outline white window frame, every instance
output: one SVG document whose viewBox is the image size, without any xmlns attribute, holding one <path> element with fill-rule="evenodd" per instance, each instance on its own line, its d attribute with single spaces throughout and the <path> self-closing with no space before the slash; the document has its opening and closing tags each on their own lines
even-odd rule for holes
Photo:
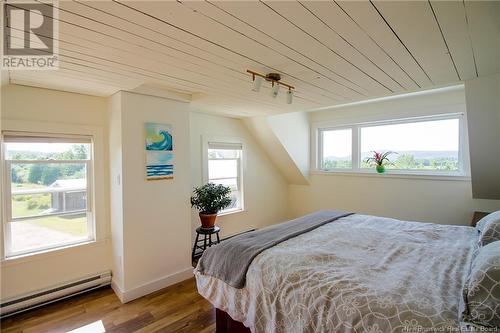
<svg viewBox="0 0 500 333">
<path fill-rule="evenodd" d="M 313 124 L 311 131 L 313 148 L 311 159 L 313 173 L 322 174 L 351 174 L 374 175 L 386 177 L 395 176 L 422 177 L 440 178 L 438 177 L 456 179 L 461 178 L 468 179 L 469 171 L 469 164 L 466 153 L 467 146 L 466 125 L 463 113 L 449 113 L 447 114 L 433 115 L 365 122 L 354 122 L 350 124 L 344 124 L 338 125 L 333 122 L 323 122 Z M 458 158 L 459 170 L 455 171 L 425 170 L 401 170 L 387 169 L 383 175 L 378 175 L 374 169 L 361 168 L 361 128 L 375 126 L 411 123 L 444 120 L 449 119 L 459 119 L 459 147 Z M 323 148 L 322 135 L 322 131 L 335 130 L 341 130 L 344 129 L 352 129 L 352 168 L 326 169 L 321 169 Z"/>
<path fill-rule="evenodd" d="M 327 171 L 321 167 L 323 160 L 323 145 L 322 134 L 324 131 L 337 130 L 345 130 L 350 129 L 352 137 L 351 142 L 352 147 L 351 148 L 355 146 L 355 139 L 356 135 L 353 126 L 343 126 L 327 127 L 317 128 L 317 138 L 318 146 L 317 151 L 316 168 L 314 169 L 318 170 Z M 334 170 L 338 172 L 343 172 L 341 171 L 347 172 L 352 171 L 355 165 L 354 161 L 355 157 L 353 154 L 353 149 L 351 149 L 351 156 L 352 168 L 342 168 L 328 169 L 328 171 Z"/>
<path fill-rule="evenodd" d="M 9 259 L 21 256 L 35 255 L 44 252 L 96 241 L 96 231 L 94 201 L 94 140 L 92 136 L 84 135 L 55 134 L 47 133 L 17 132 L 5 131 L 2 134 L 2 152 L 1 156 L 3 188 L 2 203 L 3 210 L 2 219 L 2 235 L 4 244 L 3 251 L 3 259 Z M 21 217 L 14 219 L 18 221 L 40 217 L 67 215 L 86 212 L 87 222 L 87 233 L 88 237 L 77 241 L 71 241 L 44 247 L 22 251 L 11 252 L 11 241 L 10 222 L 14 222 L 12 216 L 12 209 L 11 204 L 12 200 L 11 189 L 11 164 L 43 164 L 45 163 L 59 163 L 63 164 L 78 163 L 86 165 L 86 169 L 87 185 L 86 192 L 87 197 L 85 210 L 63 213 Z M 6 153 L 4 136 L 14 137 L 18 137 L 21 142 L 38 141 L 51 142 L 85 142 L 90 144 L 89 160 L 7 160 L 5 155 Z"/>
<path fill-rule="evenodd" d="M 237 178 L 238 180 L 238 187 L 240 190 L 241 198 L 240 203 L 240 207 L 232 209 L 228 209 L 221 211 L 218 215 L 220 216 L 243 212 L 245 211 L 245 196 L 244 187 L 245 143 L 240 138 L 224 137 L 202 136 L 202 159 L 203 163 L 202 174 L 202 180 L 203 184 L 207 184 L 209 180 L 209 171 L 208 173 L 209 164 L 208 151 L 210 143 L 217 143 L 231 145 L 235 145 L 241 146 L 241 155 L 239 161 Z"/>
</svg>

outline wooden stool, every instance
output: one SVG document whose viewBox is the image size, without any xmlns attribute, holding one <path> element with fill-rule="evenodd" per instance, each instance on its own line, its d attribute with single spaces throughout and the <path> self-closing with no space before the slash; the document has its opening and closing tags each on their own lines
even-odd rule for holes
<svg viewBox="0 0 500 333">
<path fill-rule="evenodd" d="M 198 227 L 196 230 L 197 235 L 193 246 L 192 255 L 192 261 L 195 261 L 195 259 L 201 257 L 206 248 L 216 244 L 220 243 L 220 236 L 219 238 L 220 227 L 214 225 L 214 228 L 205 229 L 207 228 Z M 216 236 L 216 240 L 212 241 L 212 236 L 214 233 Z M 200 235 L 203 235 L 203 239 L 200 239 Z M 199 245 L 202 241 L 204 245 Z M 197 252 L 196 250 L 202 250 Z"/>
</svg>

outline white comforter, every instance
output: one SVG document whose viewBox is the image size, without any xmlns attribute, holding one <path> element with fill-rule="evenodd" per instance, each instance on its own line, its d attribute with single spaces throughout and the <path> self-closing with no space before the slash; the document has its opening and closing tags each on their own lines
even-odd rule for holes
<svg viewBox="0 0 500 333">
<path fill-rule="evenodd" d="M 254 259 L 247 273 L 246 288 L 236 289 L 219 280 L 195 271 L 199 293 L 209 300 L 214 306 L 226 312 L 235 320 L 242 322 L 255 333 L 293 332 L 367 332 L 378 333 L 401 332 L 453 332 L 460 328 L 458 309 L 461 291 L 475 246 L 476 232 L 473 228 L 401 221 L 393 219 L 362 215 L 351 215 L 284 242 L 263 252 Z"/>
</svg>

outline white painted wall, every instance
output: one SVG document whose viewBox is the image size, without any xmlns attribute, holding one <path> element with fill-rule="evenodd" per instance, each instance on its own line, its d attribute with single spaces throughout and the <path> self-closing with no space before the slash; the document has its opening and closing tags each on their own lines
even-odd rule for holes
<svg viewBox="0 0 500 333">
<path fill-rule="evenodd" d="M 284 178 L 246 127 L 242 120 L 224 117 L 208 115 L 200 113 L 192 112 L 190 116 L 191 148 L 191 181 L 192 187 L 202 185 L 202 136 L 231 137 L 243 140 L 244 144 L 244 185 L 245 211 L 218 217 L 217 223 L 222 227 L 221 233 L 223 237 L 254 228 L 258 228 L 287 220 L 289 216 L 288 205 L 288 185 Z M 193 208 L 192 215 L 193 232 L 200 224 L 197 212 Z"/>
<path fill-rule="evenodd" d="M 326 121 L 334 121 L 340 124 L 348 124 L 354 122 L 364 122 L 393 119 L 397 118 L 421 116 L 457 112 L 466 112 L 465 103 L 464 87 L 460 85 L 441 89 L 396 96 L 370 102 L 358 102 L 354 103 L 314 112 L 310 112 L 310 119 L 311 123 L 320 123 Z"/>
<path fill-rule="evenodd" d="M 306 179 L 308 178 L 310 166 L 309 160 L 310 150 L 310 130 L 309 115 L 305 112 L 297 112 L 293 113 L 289 113 L 268 117 L 268 121 L 272 129 L 279 140 Z"/>
<path fill-rule="evenodd" d="M 469 129 L 469 139 L 471 163 L 472 191 L 475 198 L 493 199 L 500 200 L 500 91 L 500 74 L 490 76 L 482 77 L 466 81 L 465 85 L 467 109 L 467 117 Z"/>
<path fill-rule="evenodd" d="M 124 239 L 123 226 L 123 198 L 122 175 L 123 164 L 122 161 L 122 113 L 121 115 L 122 101 L 121 94 L 114 94 L 108 101 L 109 123 L 109 148 L 110 180 L 109 184 L 110 188 L 110 214 L 112 246 L 112 260 L 113 284 L 119 290 L 125 290 L 124 281 L 123 254 L 124 252 L 123 237 Z"/>
<path fill-rule="evenodd" d="M 192 226 L 198 226 L 198 218 L 188 205 L 192 186 L 201 184 L 201 135 L 235 136 L 244 139 L 246 156 L 245 193 L 245 212 L 220 217 L 219 222 L 223 229 L 223 235 L 228 235 L 249 229 L 283 221 L 288 218 L 288 184 L 252 136 L 241 120 L 191 113 L 186 104 L 166 99 L 129 93 L 118 94 L 109 99 L 50 90 L 13 85 L 2 88 L 2 126 L 8 123 L 23 126 L 56 129 L 96 128 L 102 130 L 102 140 L 96 142 L 96 152 L 101 151 L 102 155 L 95 169 L 96 175 L 98 215 L 99 241 L 95 243 L 1 262 L 2 300 L 109 269 L 113 269 L 113 283 L 123 300 L 127 301 L 191 275 L 190 257 Z M 175 148 L 175 176 L 173 180 L 146 182 L 145 177 L 144 134 L 143 123 L 150 122 L 173 123 Z"/>
<path fill-rule="evenodd" d="M 473 200 L 470 181 L 455 181 L 443 180 L 439 181 L 423 179 L 385 178 L 381 176 L 320 175 L 311 175 L 309 186 L 290 185 L 290 206 L 294 214 L 298 216 L 320 209 L 338 209 L 373 215 L 383 216 L 407 220 L 430 222 L 445 224 L 468 225 L 475 210 L 484 211 L 500 210 L 500 201 L 486 200 L 479 201 Z"/>
<path fill-rule="evenodd" d="M 249 127 L 258 123 L 192 112 L 186 104 L 166 99 L 129 93 L 120 93 L 109 99 L 22 86 L 2 86 L 0 118 L 2 127 L 15 126 L 76 129 L 81 128 L 102 130 L 103 136 L 96 144 L 96 150 L 109 157 L 100 159 L 96 172 L 99 242 L 1 263 L 1 280 L 2 299 L 18 295 L 112 268 L 114 272 L 114 284 L 125 301 L 170 284 L 191 274 L 190 253 L 194 228 L 199 225 L 197 213 L 189 207 L 190 190 L 202 182 L 202 162 L 201 139 L 203 135 L 241 138 L 244 142 L 246 162 L 244 180 L 245 212 L 218 217 L 223 236 L 275 223 L 322 208 L 334 208 L 404 219 L 453 224 L 467 224 L 474 210 L 492 211 L 500 208 L 500 200 L 478 200 L 472 198 L 472 186 L 469 180 L 440 181 L 425 179 L 390 178 L 382 176 L 332 175 L 312 174 L 309 185 L 289 185 L 286 164 L 280 164 L 280 156 L 299 161 L 294 170 L 300 175 L 308 155 L 307 147 L 289 151 L 282 145 L 283 155 L 266 153 Z M 444 92 L 400 98 L 374 103 L 364 103 L 316 112 L 309 115 L 311 123 L 329 121 L 344 123 L 429 114 L 465 111 L 464 89 L 450 89 Z M 149 182 L 145 181 L 144 122 L 161 122 L 173 124 L 176 159 L 174 180 Z M 295 138 L 286 131 L 286 121 L 272 125 L 264 118 L 267 128 L 275 127 L 280 134 L 271 133 L 276 143 L 293 143 Z M 294 123 L 301 129 L 304 122 L 302 118 Z"/>
<path fill-rule="evenodd" d="M 114 287 L 123 301 L 128 301 L 192 276 L 192 270 L 190 258 L 191 220 L 189 199 L 191 179 L 190 174 L 189 110 L 187 104 L 162 98 L 123 92 L 112 98 L 122 100 L 112 105 L 112 121 L 117 121 L 116 128 L 121 127 L 121 141 L 117 138 L 110 148 L 111 156 L 115 156 L 111 162 L 111 172 L 112 188 L 112 214 L 113 231 L 118 230 L 118 237 L 123 244 L 121 253 L 120 246 L 116 246 L 114 256 L 115 266 L 123 265 L 123 275 L 121 281 L 114 280 Z M 145 173 L 146 164 L 144 126 L 146 122 L 164 123 L 173 125 L 174 151 L 174 179 L 168 180 L 147 181 Z M 121 178 L 121 192 L 118 183 L 118 178 Z M 119 158 L 117 149 L 121 151 L 121 162 Z M 109 128 L 115 129 L 114 122 Z M 121 195 L 121 206 L 119 198 L 113 198 Z M 117 111 L 120 116 L 113 117 Z"/>
<path fill-rule="evenodd" d="M 110 269 L 109 213 L 108 208 L 108 165 L 106 157 L 107 151 L 107 128 L 106 105 L 105 99 L 78 94 L 21 86 L 9 85 L 2 87 L 1 95 L 2 99 L 1 103 L 2 129 L 21 129 L 43 131 L 63 131 L 67 133 L 92 130 L 102 133 L 95 142 L 95 154 L 100 157 L 95 161 L 96 193 L 96 225 L 98 241 L 94 243 L 27 257 L 1 261 L 1 283 L 2 299 L 20 295 L 42 288 L 48 287 L 71 280 Z"/>
<path fill-rule="evenodd" d="M 488 211 L 500 209 L 500 200 L 473 200 L 470 180 L 440 180 L 397 178 L 387 177 L 383 175 L 363 176 L 364 175 L 315 174 L 310 177 L 310 186 L 290 185 L 290 206 L 294 215 L 298 216 L 315 210 L 328 208 L 338 209 L 410 220 L 426 221 L 447 224 L 468 224 L 474 210 L 483 210 Z M 463 88 L 451 88 L 428 94 L 415 94 L 408 97 L 401 97 L 388 100 L 369 103 L 362 103 L 310 113 L 311 123 L 333 122 L 340 125 L 363 121 L 369 121 L 454 112 L 466 112 L 464 92 Z"/>
</svg>

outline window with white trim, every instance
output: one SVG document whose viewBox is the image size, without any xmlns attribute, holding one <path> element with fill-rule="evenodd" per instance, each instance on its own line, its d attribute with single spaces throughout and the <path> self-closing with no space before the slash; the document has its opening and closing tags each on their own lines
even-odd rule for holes
<svg viewBox="0 0 500 333">
<path fill-rule="evenodd" d="M 321 139 L 322 143 L 320 165 L 322 170 L 339 169 L 348 169 L 352 168 L 352 128 L 338 128 L 336 129 L 329 129 L 321 130 Z"/>
<path fill-rule="evenodd" d="M 453 114 L 405 119 L 346 125 L 335 127 L 317 127 L 317 169 L 324 171 L 374 172 L 374 166 L 366 159 L 372 156 L 374 151 L 381 153 L 386 152 L 392 152 L 385 166 L 389 173 L 443 175 L 463 175 L 465 171 L 463 153 L 463 116 L 459 114 Z"/>
<path fill-rule="evenodd" d="M 243 210 L 243 193 L 242 166 L 243 148 L 241 143 L 215 142 L 209 141 L 207 149 L 207 169 L 206 182 L 225 185 L 231 187 L 231 192 L 232 202 L 230 206 L 220 212 L 221 214 L 234 212 Z"/>
<path fill-rule="evenodd" d="M 55 135 L 51 136 L 45 134 L 35 135 L 23 133 L 3 133 L 3 144 L 4 182 L 5 186 L 3 208 L 5 257 L 29 254 L 94 240 L 95 238 L 92 198 L 93 180 L 92 139 L 88 137 Z"/>
</svg>

